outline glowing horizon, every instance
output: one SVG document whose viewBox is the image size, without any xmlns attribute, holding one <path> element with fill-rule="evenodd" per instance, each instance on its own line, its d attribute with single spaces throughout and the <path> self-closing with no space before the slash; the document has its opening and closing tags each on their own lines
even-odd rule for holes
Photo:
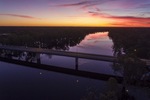
<svg viewBox="0 0 150 100">
<path fill-rule="evenodd" d="M 0 0 L 0 26 L 78 26 L 99 27 L 150 27 L 150 0 L 145 0 L 144 2 L 140 0 L 87 0 Z"/>
</svg>

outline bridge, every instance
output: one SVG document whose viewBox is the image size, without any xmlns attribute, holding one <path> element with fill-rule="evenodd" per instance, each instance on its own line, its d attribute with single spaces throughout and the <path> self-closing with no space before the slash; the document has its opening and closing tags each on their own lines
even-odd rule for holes
<svg viewBox="0 0 150 100">
<path fill-rule="evenodd" d="M 62 56 L 72 57 L 79 58 L 89 59 L 94 60 L 98 60 L 112 62 L 116 61 L 117 58 L 112 56 L 101 55 L 95 54 L 80 53 L 76 52 L 64 51 L 53 50 L 49 49 L 37 48 L 28 47 L 16 46 L 0 46 L 0 49 L 12 50 L 17 51 L 22 51 L 31 52 L 45 54 L 57 55 Z"/>
<path fill-rule="evenodd" d="M 107 80 L 111 77 L 115 77 L 113 78 L 117 79 L 118 83 L 122 83 L 123 79 L 122 77 L 113 75 L 104 74 L 93 72 L 86 71 L 73 69 L 66 68 L 50 65 L 46 65 L 42 64 L 34 63 L 23 61 L 21 61 L 13 59 L 9 59 L 0 57 L 0 61 L 7 62 L 7 63 L 11 63 L 21 65 L 28 67 L 33 68 L 44 70 L 56 72 L 67 74 L 72 75 L 83 77 L 94 79 L 102 80 L 105 81 L 109 81 Z"/>
<path fill-rule="evenodd" d="M 117 61 L 117 58 L 112 56 L 101 55 L 93 54 L 82 53 L 66 51 L 62 51 L 54 50 L 39 48 L 26 47 L 20 46 L 2 46 L 1 44 L 0 49 L 2 49 L 15 51 L 30 52 L 31 52 L 39 54 L 46 54 L 62 56 L 72 57 L 75 58 L 75 69 L 64 68 L 55 66 L 41 64 L 39 63 L 34 63 L 22 61 L 17 60 L 13 59 L 9 59 L 0 57 L 0 60 L 3 61 L 10 63 L 13 63 L 21 65 L 25 65 L 25 66 L 37 68 L 46 70 L 59 72 L 68 74 L 80 76 L 92 78 L 97 79 L 103 80 L 107 80 L 111 77 L 115 77 L 118 81 L 119 82 L 121 83 L 123 79 L 122 77 L 118 76 L 104 74 L 92 72 L 86 71 L 78 70 L 78 59 L 81 58 L 95 60 L 111 62 L 113 62 Z M 147 62 L 147 65 L 149 65 L 149 61 L 145 61 Z"/>
<path fill-rule="evenodd" d="M 0 46 L 0 49 L 10 50 L 14 51 L 31 52 L 40 54 L 41 53 L 46 54 L 57 55 L 61 56 L 74 57 L 75 59 L 75 69 L 72 69 L 60 67 L 56 66 L 48 65 L 37 63 L 33 63 L 20 60 L 12 59 L 1 57 L 0 56 L 0 61 L 22 65 L 24 65 L 28 67 L 38 68 L 39 69 L 51 71 L 59 72 L 71 75 L 82 76 L 82 77 L 86 77 L 94 79 L 98 79 L 107 81 L 110 77 L 115 77 L 118 81 L 120 83 L 122 82 L 123 78 L 119 76 L 103 74 L 94 72 L 79 70 L 78 69 L 78 59 L 81 58 L 95 60 L 106 61 L 110 62 L 114 62 L 116 59 L 115 57 L 102 55 L 90 54 L 83 53 L 69 52 L 65 51 L 61 51 L 46 49 L 39 48 L 35 48 L 27 47 L 29 48 L 18 46 Z"/>
</svg>

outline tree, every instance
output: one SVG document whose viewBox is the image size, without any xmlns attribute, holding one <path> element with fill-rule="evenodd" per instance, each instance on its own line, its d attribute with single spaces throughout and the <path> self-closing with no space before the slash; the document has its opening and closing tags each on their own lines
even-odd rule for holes
<svg viewBox="0 0 150 100">
<path fill-rule="evenodd" d="M 122 73 L 124 80 L 124 85 L 129 84 L 134 84 L 138 83 L 141 79 L 141 77 L 142 77 L 145 72 L 146 74 L 147 69 L 146 68 L 146 64 L 145 62 L 140 60 L 140 59 L 133 55 L 122 55 L 118 57 L 118 61 L 115 65 L 114 63 L 114 68 L 115 66 L 119 67 L 118 66 L 122 68 L 122 70 L 120 72 Z"/>
</svg>

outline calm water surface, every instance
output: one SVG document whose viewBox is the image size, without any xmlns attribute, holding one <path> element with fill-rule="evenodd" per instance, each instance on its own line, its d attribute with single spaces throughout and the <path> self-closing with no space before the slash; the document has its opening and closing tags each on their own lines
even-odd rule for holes
<svg viewBox="0 0 150 100">
<path fill-rule="evenodd" d="M 64 74 L 47 71 L 31 68 L 19 65 L 11 64 L 3 62 L 0 62 L 0 87 L 0 100 L 79 100 L 84 96 L 92 89 L 96 90 L 99 92 L 103 91 L 104 87 L 105 89 L 106 83 L 103 81 L 95 80 L 86 78 L 78 77 Z"/>
<path fill-rule="evenodd" d="M 84 39 L 78 44 L 76 46 L 70 47 L 69 51 L 80 52 L 87 53 L 96 54 L 107 55 L 111 55 L 111 56 L 113 55 L 112 48 L 113 43 L 111 39 L 109 39 L 108 34 L 110 32 L 96 32 L 94 33 L 93 33 L 86 35 Z"/>
</svg>

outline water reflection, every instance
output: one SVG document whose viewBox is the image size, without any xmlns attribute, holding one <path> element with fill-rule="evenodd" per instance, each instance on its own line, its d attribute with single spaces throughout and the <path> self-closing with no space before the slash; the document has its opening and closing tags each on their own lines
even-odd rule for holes
<svg viewBox="0 0 150 100">
<path fill-rule="evenodd" d="M 35 62 L 40 63 L 39 58 L 40 60 L 40 54 L 31 52 L 17 51 L 10 50 L 0 49 L 0 57 L 1 57 L 9 59 L 15 59 L 23 61 L 31 62 Z"/>
<path fill-rule="evenodd" d="M 107 39 L 109 32 L 95 32 L 93 35 L 93 33 L 86 36 L 84 40 L 90 40 L 103 39 Z"/>
<path fill-rule="evenodd" d="M 95 54 L 111 55 L 113 55 L 112 50 L 112 48 L 111 48 L 113 44 L 112 45 L 112 41 L 111 41 L 108 36 L 109 32 L 108 31 L 104 32 L 106 31 L 102 32 L 94 32 L 87 35 L 85 37 L 79 44 L 73 47 L 70 47 L 70 51 L 81 52 Z"/>
</svg>

